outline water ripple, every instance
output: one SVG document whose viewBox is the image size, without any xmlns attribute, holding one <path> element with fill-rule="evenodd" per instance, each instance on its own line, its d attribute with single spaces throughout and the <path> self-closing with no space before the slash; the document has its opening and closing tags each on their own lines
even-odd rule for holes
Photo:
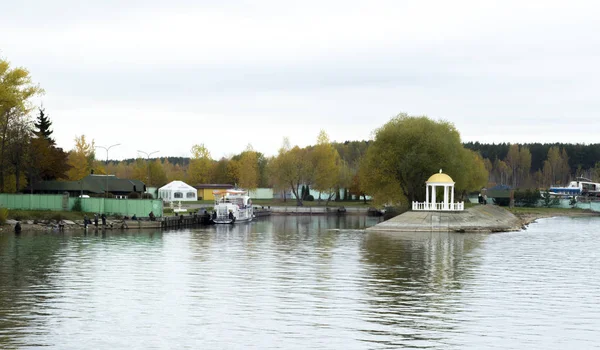
<svg viewBox="0 0 600 350">
<path fill-rule="evenodd" d="M 250 224 L 164 232 L 124 232 L 56 234 L 29 233 L 0 236 L 0 348 L 24 348 L 79 349 L 83 346 L 96 349 L 235 348 L 277 349 L 379 349 L 416 348 L 431 349 L 498 348 L 507 349 L 594 348 L 600 339 L 600 277 L 598 219 L 549 218 L 531 225 L 527 231 L 487 235 L 435 233 L 375 234 L 360 229 L 376 223 L 374 218 L 349 216 L 345 217 L 275 217 Z"/>
</svg>

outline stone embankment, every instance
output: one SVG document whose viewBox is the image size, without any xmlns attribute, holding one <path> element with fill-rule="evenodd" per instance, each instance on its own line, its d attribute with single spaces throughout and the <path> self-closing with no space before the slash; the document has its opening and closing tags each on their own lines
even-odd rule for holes
<svg viewBox="0 0 600 350">
<path fill-rule="evenodd" d="M 59 223 L 57 220 L 20 220 L 22 231 L 62 231 L 83 230 L 85 226 L 82 220 L 70 221 L 72 220 L 63 220 Z M 108 219 L 105 228 L 99 223 L 97 228 L 93 224 L 88 225 L 88 229 L 129 229 L 160 228 L 160 222 L 154 221 L 117 220 L 112 220 Z M 4 226 L 1 227 L 1 231 L 14 231 L 14 228 L 17 222 L 16 220 L 9 219 Z"/>
<path fill-rule="evenodd" d="M 505 209 L 494 205 L 480 205 L 458 212 L 420 211 L 409 211 L 367 229 L 370 232 L 375 231 L 398 232 L 430 232 L 434 231 L 455 232 L 483 232 L 481 233 L 516 231 L 521 230 L 525 224 L 522 220 Z"/>
</svg>

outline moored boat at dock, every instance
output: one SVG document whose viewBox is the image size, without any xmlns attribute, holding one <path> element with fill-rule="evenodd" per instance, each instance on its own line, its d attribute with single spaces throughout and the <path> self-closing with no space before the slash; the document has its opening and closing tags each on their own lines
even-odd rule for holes
<svg viewBox="0 0 600 350">
<path fill-rule="evenodd" d="M 576 181 L 571 181 L 568 186 L 562 187 L 558 186 L 554 186 L 550 187 L 548 191 L 550 195 L 556 196 L 558 197 L 571 196 L 575 197 L 579 196 L 588 197 L 600 197 L 600 183 L 596 183 L 589 179 L 581 177 L 579 177 L 574 180 Z"/>
<path fill-rule="evenodd" d="M 219 190 L 213 191 L 215 198 L 215 202 L 213 218 L 213 222 L 217 224 L 231 224 L 237 222 L 250 222 L 254 216 L 252 202 L 250 198 L 245 190 L 231 189 L 229 190 Z"/>
</svg>

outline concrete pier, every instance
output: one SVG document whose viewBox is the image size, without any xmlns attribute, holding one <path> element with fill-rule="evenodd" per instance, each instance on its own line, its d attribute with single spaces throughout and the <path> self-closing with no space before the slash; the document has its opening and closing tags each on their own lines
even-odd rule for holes
<svg viewBox="0 0 600 350">
<path fill-rule="evenodd" d="M 367 231 L 406 232 L 430 232 L 434 231 L 453 232 L 498 232 L 517 231 L 523 229 L 523 221 L 508 211 L 500 207 L 493 205 L 479 205 L 462 211 L 452 212 L 430 211 L 409 211 L 367 229 Z"/>
</svg>

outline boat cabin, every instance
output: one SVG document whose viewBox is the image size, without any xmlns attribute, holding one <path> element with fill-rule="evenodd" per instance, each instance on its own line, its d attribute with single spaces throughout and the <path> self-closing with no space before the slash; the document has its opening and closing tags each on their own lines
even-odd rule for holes
<svg viewBox="0 0 600 350">
<path fill-rule="evenodd" d="M 576 178 L 576 181 L 571 181 L 567 187 L 550 187 L 548 191 L 552 194 L 576 195 L 591 196 L 595 196 L 600 194 L 600 183 L 593 183 L 590 179 L 584 178 Z"/>
</svg>

